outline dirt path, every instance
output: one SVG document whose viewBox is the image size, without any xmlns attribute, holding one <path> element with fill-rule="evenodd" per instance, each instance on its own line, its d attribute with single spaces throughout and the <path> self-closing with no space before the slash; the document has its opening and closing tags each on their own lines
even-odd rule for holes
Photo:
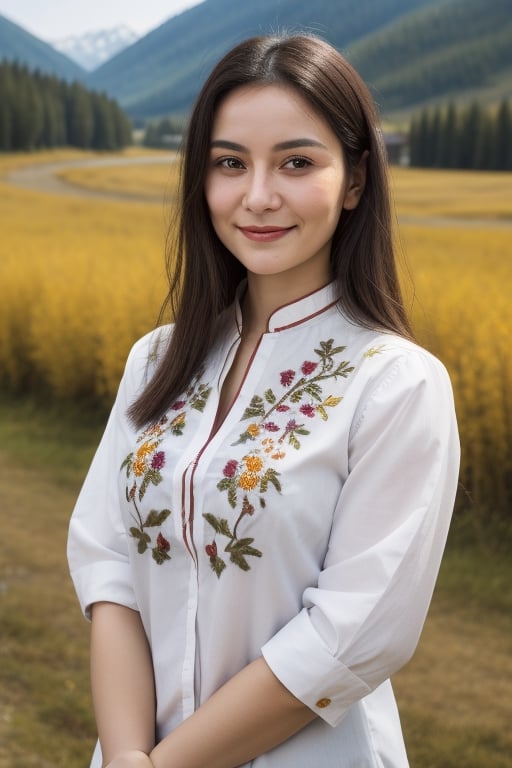
<svg viewBox="0 0 512 768">
<path fill-rule="evenodd" d="M 123 157 L 109 157 L 60 162 L 30 166 L 14 170 L 6 175 L 5 180 L 15 186 L 38 192 L 83 198 L 140 202 L 162 202 L 162 195 L 136 194 L 130 192 L 98 190 L 75 184 L 59 177 L 59 173 L 76 168 L 89 167 L 104 167 L 158 164 L 168 164 L 175 161 L 175 154 L 157 156 Z M 512 229 L 512 220 L 508 219 L 468 217 L 403 215 L 399 217 L 399 224 L 413 226 L 426 226 L 439 228 L 488 229 Z"/>
<path fill-rule="evenodd" d="M 162 164 L 169 164 L 175 161 L 175 155 L 130 157 L 109 157 L 60 162 L 30 166 L 14 170 L 7 174 L 5 179 L 9 184 L 26 189 L 44 193 L 95 199 L 101 199 L 142 202 L 161 202 L 163 196 L 159 195 L 136 194 L 93 189 L 74 184 L 59 177 L 59 173 L 77 168 L 107 167 Z"/>
</svg>

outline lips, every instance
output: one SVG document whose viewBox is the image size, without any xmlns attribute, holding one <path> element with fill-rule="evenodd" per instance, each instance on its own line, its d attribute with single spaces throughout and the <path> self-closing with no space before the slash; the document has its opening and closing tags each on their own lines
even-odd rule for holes
<svg viewBox="0 0 512 768">
<path fill-rule="evenodd" d="M 241 233 L 250 240 L 257 242 L 270 242 L 282 238 L 296 227 L 257 226 L 252 226 L 242 227 L 237 227 Z"/>
</svg>

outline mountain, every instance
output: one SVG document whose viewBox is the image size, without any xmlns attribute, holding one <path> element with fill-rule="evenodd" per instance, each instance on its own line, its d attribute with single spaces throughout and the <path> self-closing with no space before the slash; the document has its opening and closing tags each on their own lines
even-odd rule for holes
<svg viewBox="0 0 512 768">
<path fill-rule="evenodd" d="M 173 113 L 178 114 L 188 110 L 199 88 L 215 61 L 235 43 L 249 36 L 285 29 L 314 31 L 324 37 L 343 50 L 352 42 L 395 22 L 406 14 L 443 0 L 360 0 L 356 3 L 351 0 L 316 0 L 313 6 L 310 0 L 260 0 L 256 3 L 242 3 L 238 0 L 204 0 L 206 1 L 172 18 L 89 75 L 88 86 L 109 92 L 133 118 L 143 118 Z"/>
<path fill-rule="evenodd" d="M 52 43 L 53 47 L 74 61 L 85 70 L 92 71 L 121 51 L 136 42 L 139 36 L 126 26 L 122 25 L 111 29 L 89 32 L 80 36 L 70 36 Z"/>
<path fill-rule="evenodd" d="M 487 95 L 494 103 L 509 96 L 512 77 L 512 0 L 358 0 L 316 0 L 313 6 L 310 0 L 260 0 L 256 3 L 241 3 L 237 0 L 207 0 L 171 19 L 92 73 L 89 84 L 116 97 L 132 117 L 143 118 L 186 113 L 214 62 L 235 43 L 251 35 L 280 30 L 304 30 L 318 33 L 347 55 L 370 85 L 383 114 L 405 112 L 430 101 Z"/>
<path fill-rule="evenodd" d="M 348 53 L 350 59 L 373 88 L 377 98 L 389 111 L 422 102 L 475 97 L 475 93 L 491 91 L 496 100 L 512 96 L 512 0 L 447 0 L 432 3 L 363 38 L 349 46 Z"/>
<path fill-rule="evenodd" d="M 16 61 L 33 69 L 37 69 L 46 74 L 50 74 L 69 81 L 75 80 L 83 80 L 86 74 L 84 70 L 65 55 L 57 51 L 53 47 L 39 39 L 5 17 L 0 14 L 0 60 Z"/>
<path fill-rule="evenodd" d="M 249 36 L 278 31 L 309 31 L 319 34 L 348 56 L 370 85 L 383 116 L 403 120 L 423 104 L 475 99 L 493 104 L 512 96 L 512 0 L 344 0 L 259 0 L 247 3 L 236 0 L 205 0 L 199 4 L 175 16 L 89 73 L 49 46 L 0 16 L 0 58 L 7 57 L 68 79 L 78 78 L 91 89 L 108 92 L 136 120 L 157 117 L 186 115 L 211 67 L 232 45 Z"/>
</svg>

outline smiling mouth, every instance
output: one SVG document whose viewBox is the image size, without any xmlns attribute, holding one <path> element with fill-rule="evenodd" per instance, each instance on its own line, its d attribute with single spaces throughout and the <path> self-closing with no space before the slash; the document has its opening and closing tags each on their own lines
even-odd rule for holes
<svg viewBox="0 0 512 768">
<path fill-rule="evenodd" d="M 261 227 L 255 226 L 250 226 L 248 227 L 238 227 L 239 231 L 250 240 L 257 242 L 270 242 L 279 239 L 283 237 L 295 228 L 294 226 L 290 227 L 281 227 L 265 226 Z"/>
</svg>

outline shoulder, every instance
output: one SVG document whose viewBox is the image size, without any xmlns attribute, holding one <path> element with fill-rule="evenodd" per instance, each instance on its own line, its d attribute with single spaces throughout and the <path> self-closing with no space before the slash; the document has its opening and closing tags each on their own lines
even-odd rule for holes
<svg viewBox="0 0 512 768">
<path fill-rule="evenodd" d="M 166 325 L 157 328 L 146 334 L 134 343 L 128 355 L 121 384 L 121 390 L 124 390 L 126 400 L 130 401 L 133 397 L 140 393 L 152 376 L 159 362 L 167 350 L 172 335 L 173 325 Z"/>
<path fill-rule="evenodd" d="M 367 346 L 364 352 L 364 359 L 368 362 L 368 366 L 371 370 L 373 364 L 375 376 L 383 386 L 385 381 L 391 383 L 394 379 L 405 388 L 429 382 L 449 384 L 449 376 L 446 368 L 440 360 L 425 348 L 416 343 L 393 334 L 381 334 L 374 342 Z"/>
<path fill-rule="evenodd" d="M 129 353 L 127 361 L 127 366 L 132 365 L 137 362 L 147 365 L 153 365 L 158 362 L 165 353 L 171 338 L 174 325 L 169 324 L 154 329 L 137 340 L 133 345 Z"/>
<path fill-rule="evenodd" d="M 429 379 L 449 380 L 447 371 L 443 363 L 429 351 L 417 343 L 390 332 L 384 332 L 353 326 L 350 341 L 352 359 L 358 361 L 357 369 L 361 380 L 365 380 L 370 387 L 382 385 L 395 379 L 405 385 L 419 381 Z"/>
<path fill-rule="evenodd" d="M 356 377 L 358 384 L 356 415 L 354 429 L 358 428 L 369 412 L 391 415 L 399 410 L 404 414 L 411 410 L 421 410 L 426 418 L 434 419 L 443 415 L 452 415 L 454 411 L 452 386 L 446 367 L 436 356 L 418 344 L 390 333 L 375 334 L 364 332 L 359 364 Z"/>
</svg>

